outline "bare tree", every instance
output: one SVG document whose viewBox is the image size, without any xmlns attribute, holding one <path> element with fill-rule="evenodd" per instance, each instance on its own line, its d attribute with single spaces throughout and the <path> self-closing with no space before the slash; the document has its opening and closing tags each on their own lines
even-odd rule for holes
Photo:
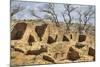
<svg viewBox="0 0 100 67">
<path fill-rule="evenodd" d="M 54 20 L 52 16 L 50 15 L 46 15 L 48 14 L 44 15 L 44 19 L 51 20 L 49 21 L 55 22 L 52 20 Z"/>
<path fill-rule="evenodd" d="M 55 12 L 54 7 L 55 9 L 55 4 L 51 3 L 47 4 L 46 4 L 42 10 L 40 7 L 40 11 L 47 13 L 47 14 L 49 14 L 44 16 L 48 18 L 47 19 L 51 20 L 52 22 L 56 23 L 56 26 L 59 26 L 59 22 L 57 16 L 57 14 Z"/>
<path fill-rule="evenodd" d="M 78 18 L 79 22 L 78 28 L 79 32 L 80 33 L 81 33 L 82 27 L 82 12 L 80 10 L 78 11 L 77 12 L 79 16 Z"/>
<path fill-rule="evenodd" d="M 70 4 L 64 4 L 64 8 L 65 8 L 64 12 L 62 14 L 64 21 L 66 24 L 67 30 L 71 29 L 69 28 L 73 19 L 73 16 L 72 18 L 71 13 L 78 7 L 74 7 Z M 68 18 L 69 19 L 66 19 L 66 15 Z"/>
<path fill-rule="evenodd" d="M 88 6 L 87 11 L 86 9 L 83 13 L 82 11 L 77 11 L 77 12 L 79 16 L 79 18 L 78 18 L 80 23 L 79 27 L 79 31 L 84 30 L 85 30 L 85 31 L 89 29 L 90 25 L 88 25 L 88 28 L 87 25 L 88 24 L 90 24 L 89 21 L 94 18 L 95 11 L 94 11 L 92 6 Z M 85 28 L 86 26 L 87 28 L 87 29 Z M 83 24 L 82 25 L 82 23 L 83 23 Z"/>
<path fill-rule="evenodd" d="M 34 10 L 30 10 L 31 15 L 37 18 L 41 19 L 42 18 L 37 15 L 36 14 Z"/>
<path fill-rule="evenodd" d="M 90 19 L 94 17 L 93 16 L 95 13 L 95 11 L 94 11 L 92 6 L 88 6 L 88 8 L 84 13 L 83 11 L 83 16 L 84 28 L 85 30 L 85 26 L 87 25 L 88 22 L 89 24 Z"/>
<path fill-rule="evenodd" d="M 19 5 L 15 5 L 11 6 L 11 16 L 12 16 L 20 11 L 24 10 L 26 8 L 20 5 L 22 4 L 17 4 Z"/>
<path fill-rule="evenodd" d="M 45 22 L 41 17 L 36 14 L 34 9 L 32 10 L 30 10 L 31 15 L 39 19 L 37 20 L 39 21 Z"/>
</svg>

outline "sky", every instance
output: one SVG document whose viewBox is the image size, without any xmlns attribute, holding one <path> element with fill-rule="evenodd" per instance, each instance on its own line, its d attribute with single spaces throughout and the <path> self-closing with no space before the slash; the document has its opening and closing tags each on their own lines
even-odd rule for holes
<svg viewBox="0 0 100 67">
<path fill-rule="evenodd" d="M 45 13 L 44 12 L 40 12 L 39 8 L 44 8 L 44 5 L 49 3 L 45 3 L 41 2 L 43 3 L 39 2 L 25 1 L 14 1 L 12 0 L 11 3 L 11 11 L 13 7 L 14 9 L 13 5 L 14 6 L 20 5 L 19 4 L 25 8 L 24 10 L 20 11 L 14 15 L 13 16 L 12 18 L 21 19 L 19 20 L 28 19 L 37 19 L 37 18 L 31 15 L 30 10 L 34 10 L 35 14 L 41 17 L 42 19 L 44 17 Z M 70 14 L 74 17 L 73 23 L 74 22 L 79 21 L 77 19 L 79 16 L 76 11 L 78 10 L 79 11 L 83 11 L 83 12 L 88 9 L 86 8 L 90 5 L 81 5 L 75 4 L 77 5 L 71 5 L 74 7 L 78 7 L 78 9 L 77 9 Z M 61 12 L 65 11 L 64 10 L 64 8 L 63 4 L 60 4 L 56 3 L 55 5 L 55 9 L 54 9 L 58 17 L 58 20 L 62 22 L 63 22 L 63 18 L 61 14 Z M 95 18 L 93 18 L 89 21 L 93 24 L 95 22 Z M 95 6 L 92 5 L 93 9 L 93 12 L 95 10 Z"/>
</svg>

